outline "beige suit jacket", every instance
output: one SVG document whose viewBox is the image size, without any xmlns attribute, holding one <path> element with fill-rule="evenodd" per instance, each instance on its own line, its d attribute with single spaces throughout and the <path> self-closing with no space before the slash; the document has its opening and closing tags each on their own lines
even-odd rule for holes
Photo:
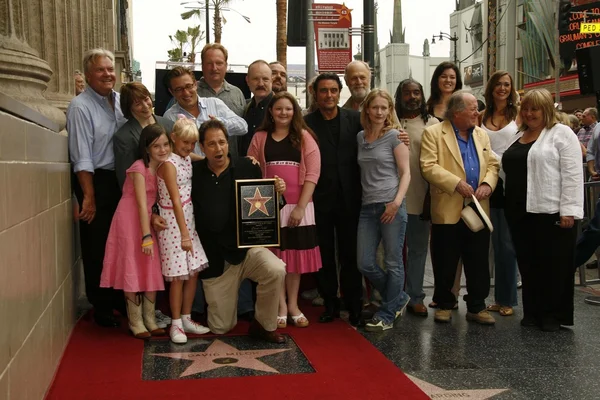
<svg viewBox="0 0 600 400">
<path fill-rule="evenodd" d="M 466 175 L 462 158 L 455 133 L 452 125 L 448 120 L 425 129 L 422 137 L 420 163 L 423 176 L 430 183 L 431 203 L 431 216 L 433 224 L 454 224 L 459 221 L 461 211 L 464 205 L 464 199 L 455 189 L 460 180 L 466 180 Z M 475 126 L 472 135 L 479 159 L 480 167 L 479 185 L 486 182 L 494 190 L 497 183 L 499 167 L 498 161 L 492 153 L 488 134 L 481 128 Z M 489 217 L 489 198 L 479 202 Z"/>
</svg>

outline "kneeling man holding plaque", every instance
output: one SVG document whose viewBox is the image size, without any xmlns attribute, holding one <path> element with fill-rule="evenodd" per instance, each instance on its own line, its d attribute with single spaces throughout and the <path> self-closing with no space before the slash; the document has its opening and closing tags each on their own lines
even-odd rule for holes
<svg viewBox="0 0 600 400">
<path fill-rule="evenodd" d="M 276 343 L 284 343 L 286 338 L 276 332 L 277 324 L 276 319 L 280 292 L 286 272 L 284 262 L 263 246 L 278 245 L 278 219 L 271 223 L 267 214 L 278 216 L 277 193 L 285 192 L 285 182 L 281 179 L 263 180 L 260 168 L 247 158 L 230 157 L 228 149 L 228 135 L 225 127 L 219 120 L 208 120 L 202 124 L 199 130 L 200 147 L 206 156 L 204 160 L 193 163 L 192 194 L 196 227 L 210 265 L 200 273 L 208 309 L 208 325 L 213 333 L 225 334 L 237 324 L 237 301 L 239 284 L 246 278 L 258 283 L 255 310 L 255 319 L 251 324 L 249 331 L 250 336 Z M 238 247 L 238 237 L 243 240 Z M 269 224 L 274 224 L 275 230 L 271 229 Z"/>
</svg>

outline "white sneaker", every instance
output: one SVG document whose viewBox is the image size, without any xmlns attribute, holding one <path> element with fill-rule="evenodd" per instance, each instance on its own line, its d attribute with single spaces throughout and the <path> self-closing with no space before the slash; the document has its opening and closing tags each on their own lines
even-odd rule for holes
<svg viewBox="0 0 600 400">
<path fill-rule="evenodd" d="M 210 332 L 210 329 L 192 320 L 191 317 L 182 318 L 183 331 L 187 333 L 191 333 L 200 335 L 205 334 Z"/>
<path fill-rule="evenodd" d="M 171 341 L 174 343 L 179 344 L 183 344 L 187 343 L 187 337 L 184 332 L 180 327 L 173 325 L 172 325 L 169 332 Z"/>
<path fill-rule="evenodd" d="M 155 316 L 156 324 L 157 324 L 159 328 L 163 328 L 163 329 L 167 327 L 167 325 L 171 324 L 172 320 L 171 318 L 164 314 L 159 310 L 155 310 Z"/>
</svg>

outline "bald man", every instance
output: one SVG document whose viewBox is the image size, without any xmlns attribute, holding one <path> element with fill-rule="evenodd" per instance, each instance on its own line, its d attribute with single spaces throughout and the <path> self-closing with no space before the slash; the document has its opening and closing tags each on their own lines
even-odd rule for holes
<svg viewBox="0 0 600 400">
<path fill-rule="evenodd" d="M 370 90 L 371 72 L 368 64 L 362 61 L 355 60 L 349 63 L 345 69 L 344 79 L 346 84 L 351 92 L 351 96 L 341 108 L 350 109 L 361 111 L 361 104 L 366 97 Z"/>
</svg>

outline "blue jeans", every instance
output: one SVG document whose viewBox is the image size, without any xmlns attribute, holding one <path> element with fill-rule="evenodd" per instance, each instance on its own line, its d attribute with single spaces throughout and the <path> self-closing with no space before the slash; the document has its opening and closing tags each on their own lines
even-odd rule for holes
<svg viewBox="0 0 600 400">
<path fill-rule="evenodd" d="M 252 285 L 250 280 L 246 279 L 241 282 L 238 295 L 237 315 L 241 315 L 254 310 L 254 303 L 252 295 Z M 200 281 L 197 286 L 196 293 L 193 304 L 192 310 L 199 313 L 204 314 L 205 306 L 205 299 L 202 285 Z"/>
<path fill-rule="evenodd" d="M 594 253 L 600 244 L 600 198 L 596 203 L 594 215 L 585 229 L 577 241 L 576 247 L 575 264 L 575 268 L 579 267 L 585 263 Z"/>
<path fill-rule="evenodd" d="M 503 208 L 490 208 L 491 219 L 494 229 L 491 235 L 494 252 L 495 278 L 495 285 L 494 292 L 495 302 L 500 305 L 513 307 L 518 305 L 517 292 L 517 264 L 516 255 L 513 244 L 508 225 Z"/>
<path fill-rule="evenodd" d="M 423 283 L 428 249 L 430 232 L 430 221 L 425 221 L 420 219 L 419 215 L 408 214 L 408 222 L 406 230 L 406 239 L 408 247 L 406 274 L 406 292 L 410 297 L 410 305 L 422 304 L 426 294 L 423 290 Z"/>
<path fill-rule="evenodd" d="M 359 219 L 357 251 L 358 267 L 361 272 L 382 295 L 382 304 L 375 316 L 387 324 L 393 323 L 397 312 L 408 302 L 408 296 L 404 291 L 404 267 L 402 257 L 402 253 L 407 222 L 407 215 L 405 203 L 400 207 L 394 220 L 388 224 L 383 224 L 380 219 L 385 210 L 385 203 L 375 203 L 362 206 Z M 385 271 L 376 264 L 376 252 L 378 245 L 383 240 Z"/>
</svg>

